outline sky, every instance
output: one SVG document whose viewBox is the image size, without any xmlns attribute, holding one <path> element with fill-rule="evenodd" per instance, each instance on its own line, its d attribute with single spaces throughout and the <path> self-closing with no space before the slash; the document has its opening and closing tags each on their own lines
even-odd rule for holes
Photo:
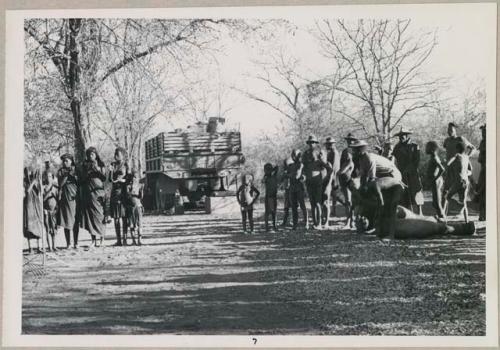
<svg viewBox="0 0 500 350">
<path fill-rule="evenodd" d="M 471 83 L 488 75 L 488 55 L 494 54 L 495 39 L 494 35 L 496 28 L 491 26 L 491 22 L 484 20 L 484 13 L 480 11 L 462 10 L 441 11 L 434 13 L 427 11 L 414 11 L 407 13 L 391 13 L 392 18 L 411 18 L 413 30 L 425 30 L 437 28 L 439 44 L 429 58 L 426 69 L 431 75 L 451 78 L 450 95 L 461 95 Z M 248 77 L 257 73 L 251 59 L 266 59 L 265 54 L 259 57 L 259 51 L 243 42 L 229 41 L 224 45 L 226 49 L 217 56 L 220 66 L 220 75 L 227 86 L 243 86 L 252 91 L 258 91 L 260 95 L 270 97 L 269 92 L 264 84 Z M 250 99 L 235 91 L 231 93 L 227 103 L 232 108 L 225 117 L 232 122 L 239 124 L 244 138 L 250 138 L 263 133 L 272 133 L 283 118 L 280 114 L 264 104 Z M 329 62 L 320 54 L 317 42 L 308 30 L 314 27 L 314 21 L 320 18 L 304 16 L 297 18 L 290 18 L 291 22 L 298 26 L 298 30 L 293 37 L 277 35 L 279 45 L 283 45 L 298 58 L 305 68 L 319 74 L 329 71 Z M 351 12 L 350 18 L 361 18 Z"/>
</svg>

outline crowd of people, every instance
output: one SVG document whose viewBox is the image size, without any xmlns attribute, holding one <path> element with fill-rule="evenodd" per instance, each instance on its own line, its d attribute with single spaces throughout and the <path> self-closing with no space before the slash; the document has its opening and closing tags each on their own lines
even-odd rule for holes
<svg viewBox="0 0 500 350">
<path fill-rule="evenodd" d="M 291 210 L 292 229 L 298 228 L 300 210 L 304 229 L 309 229 L 309 215 L 305 202 L 307 197 L 310 203 L 312 229 L 329 229 L 330 217 L 335 214 L 337 201 L 345 207 L 347 227 L 353 228 L 357 220 L 363 220 L 367 231 L 375 232 L 380 237 L 394 237 L 397 209 L 399 205 L 421 215 L 424 199 L 419 167 L 421 161 L 419 145 L 411 140 L 412 131 L 402 128 L 396 135 L 400 141 L 393 147 L 389 141 L 369 152 L 369 144 L 350 133 L 345 137 L 345 147 L 340 153 L 336 147 L 336 142 L 331 136 L 325 139 L 322 148 L 316 136 L 308 136 L 306 150 L 293 150 L 290 157 L 285 159 L 281 171 L 279 165 L 265 164 L 263 182 L 265 190 L 265 230 L 276 229 L 279 188 L 284 189 L 284 215 L 282 226 L 288 225 Z M 116 236 L 116 246 L 128 245 L 128 232 L 133 244 L 141 245 L 142 198 L 144 190 L 138 172 L 130 168 L 126 160 L 126 151 L 121 147 L 116 148 L 113 161 L 107 169 L 94 146 L 86 150 L 85 159 L 81 165 L 76 166 L 72 154 L 61 155 L 62 166 L 56 171 L 48 161 L 44 170 L 24 167 L 24 180 L 23 232 L 31 252 L 30 240 L 36 238 L 38 245 L 45 232 L 48 250 L 55 250 L 55 236 L 58 228 L 63 228 L 67 247 L 77 249 L 80 227 L 89 232 L 92 246 L 102 245 L 106 224 L 113 220 Z M 445 223 L 450 201 L 458 203 L 464 216 L 464 222 L 468 222 L 467 194 L 472 183 L 474 196 L 479 205 L 479 220 L 484 222 L 486 215 L 486 127 L 481 125 L 482 134 L 478 160 L 481 167 L 477 184 L 471 181 L 472 167 L 468 156 L 475 148 L 466 138 L 457 135 L 457 125 L 449 122 L 448 135 L 443 145 L 447 156 L 444 163 L 440 159 L 438 142 L 428 141 L 424 151 L 429 157 L 425 176 L 430 187 L 436 220 Z M 254 231 L 253 211 L 260 194 L 250 174 L 244 174 L 236 195 L 242 214 L 243 231 Z M 111 184 L 110 196 L 106 196 L 105 183 Z"/>
<path fill-rule="evenodd" d="M 309 220 L 305 202 L 306 196 L 310 203 L 313 230 L 329 229 L 330 214 L 334 215 L 337 201 L 345 206 L 347 227 L 353 228 L 356 219 L 362 219 L 368 231 L 374 232 L 381 237 L 394 237 L 397 210 L 400 205 L 421 216 L 424 202 L 423 188 L 419 169 L 421 154 L 418 144 L 411 139 L 412 131 L 402 128 L 395 136 L 400 140 L 393 148 L 389 140 L 369 151 L 369 144 L 350 133 L 344 138 L 346 145 L 340 154 L 332 137 L 326 137 L 322 148 L 316 136 L 310 136 L 306 141 L 307 149 L 303 151 L 297 149 L 292 151 L 290 158 L 285 159 L 282 173 L 277 165 L 265 164 L 263 182 L 265 190 L 265 228 L 268 232 L 271 220 L 272 229 L 276 230 L 278 188 L 282 187 L 284 191 L 284 215 L 282 226 L 288 225 L 290 208 L 292 213 L 292 229 L 297 229 L 301 209 L 304 229 L 309 229 Z M 450 201 L 455 201 L 460 207 L 466 224 L 468 220 L 467 195 L 471 187 L 479 207 L 479 220 L 484 221 L 486 217 L 486 125 L 481 126 L 482 133 L 478 161 L 481 167 L 477 183 L 472 182 L 472 167 L 468 157 L 475 148 L 466 138 L 457 134 L 457 124 L 448 123 L 448 135 L 443 145 L 446 156 L 444 164 L 440 159 L 438 142 L 432 141 L 426 142 L 425 151 L 429 158 L 425 175 L 432 194 L 432 202 L 437 222 L 446 222 Z M 248 220 L 250 233 L 254 230 L 253 208 L 260 194 L 250 174 L 245 174 L 236 196 L 241 209 L 243 230 L 247 231 Z"/>
<path fill-rule="evenodd" d="M 141 245 L 141 224 L 143 209 L 141 202 L 143 194 L 143 186 L 140 180 L 138 172 L 130 168 L 126 160 L 126 150 L 121 147 L 116 148 L 114 155 L 114 160 L 107 169 L 94 146 L 86 150 L 85 159 L 81 166 L 76 166 L 72 155 L 67 153 L 61 156 L 61 168 L 54 172 L 52 165 L 47 160 L 44 170 L 25 167 L 24 172 L 23 232 L 28 241 L 29 250 L 31 251 L 30 239 L 36 239 L 40 251 L 40 240 L 46 231 L 47 247 L 49 251 L 57 249 L 55 245 L 55 236 L 58 228 L 63 228 L 67 247 L 78 248 L 78 239 L 80 228 L 87 230 L 91 237 L 91 246 L 97 246 L 102 243 L 106 224 L 113 218 L 117 241 L 115 246 L 128 245 L 127 235 L 129 231 L 133 244 Z M 108 201 L 106 196 L 105 185 L 107 180 L 111 185 L 111 192 Z M 71 246 L 71 235 L 74 239 Z"/>
</svg>

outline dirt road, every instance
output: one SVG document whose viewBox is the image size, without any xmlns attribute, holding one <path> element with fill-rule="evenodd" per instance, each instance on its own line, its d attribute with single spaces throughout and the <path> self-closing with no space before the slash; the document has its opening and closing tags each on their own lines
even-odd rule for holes
<svg viewBox="0 0 500 350">
<path fill-rule="evenodd" d="M 182 216 L 145 216 L 144 246 L 111 247 L 113 234 L 109 225 L 105 247 L 96 249 L 62 250 L 49 257 L 44 276 L 39 276 L 33 264 L 26 264 L 23 279 L 23 334 L 295 334 L 376 335 L 485 335 L 485 249 L 484 228 L 479 227 L 477 235 L 461 239 L 450 237 L 427 240 L 412 240 L 383 243 L 376 238 L 341 229 L 339 221 L 332 230 L 307 233 L 288 229 L 266 235 L 261 228 L 253 235 L 242 235 L 238 214 L 221 216 L 198 214 L 189 214 Z"/>
</svg>

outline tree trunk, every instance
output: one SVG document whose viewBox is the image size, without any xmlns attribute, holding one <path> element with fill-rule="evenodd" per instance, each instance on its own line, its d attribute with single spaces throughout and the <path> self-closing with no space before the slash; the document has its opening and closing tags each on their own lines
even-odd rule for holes
<svg viewBox="0 0 500 350">
<path fill-rule="evenodd" d="M 80 88 L 79 84 L 80 82 L 79 52 L 77 44 L 77 40 L 81 27 L 81 19 L 69 19 L 69 29 L 70 27 L 69 44 L 70 60 L 69 65 L 68 76 L 67 76 L 70 94 L 71 98 L 70 105 L 74 123 L 74 146 L 75 160 L 77 164 L 81 164 L 85 157 L 85 153 L 86 143 L 83 124 L 82 121 Z"/>
</svg>

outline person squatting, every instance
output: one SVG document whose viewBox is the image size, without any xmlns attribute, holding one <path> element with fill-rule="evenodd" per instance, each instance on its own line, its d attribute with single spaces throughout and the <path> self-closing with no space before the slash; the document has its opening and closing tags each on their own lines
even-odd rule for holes
<svg viewBox="0 0 500 350">
<path fill-rule="evenodd" d="M 423 188 L 419 168 L 421 157 L 419 146 L 411 138 L 412 132 L 402 127 L 395 135 L 400 141 L 393 147 L 389 139 L 380 146 L 374 146 L 374 151 L 370 153 L 368 143 L 349 133 L 345 138 L 345 147 L 340 153 L 336 147 L 336 141 L 328 136 L 321 147 L 319 139 L 312 135 L 307 138 L 305 151 L 294 149 L 289 158 L 284 159 L 282 169 L 270 163 L 265 164 L 262 182 L 265 192 L 265 206 L 264 219 L 266 232 L 279 230 L 276 225 L 279 188 L 284 190 L 284 215 L 281 227 L 288 227 L 290 210 L 292 215 L 292 231 L 299 227 L 299 207 L 302 214 L 302 228 L 309 230 L 309 215 L 312 219 L 312 228 L 316 230 L 329 229 L 330 215 L 334 215 L 337 201 L 345 207 L 345 228 L 352 228 L 356 224 L 357 229 L 367 233 L 376 233 L 379 237 L 426 236 L 412 231 L 419 226 L 419 220 L 427 222 L 420 227 L 432 228 L 439 224 L 447 229 L 430 231 L 434 232 L 461 232 L 473 226 L 457 228 L 446 224 L 450 201 L 457 204 L 466 226 L 469 222 L 467 200 L 469 188 L 473 190 L 473 200 L 479 204 L 479 221 L 486 220 L 486 125 L 481 125 L 482 138 L 479 148 L 478 162 L 481 168 L 477 185 L 472 182 L 472 168 L 469 157 L 474 147 L 465 137 L 457 135 L 457 125 L 449 122 L 448 135 L 443 145 L 447 160 L 443 163 L 439 155 L 440 148 L 437 142 L 429 141 L 425 146 L 425 153 L 428 157 L 425 178 L 432 196 L 432 206 L 435 212 L 435 217 L 423 217 L 422 208 L 424 203 Z M 253 175 L 243 174 L 243 183 L 237 191 L 237 200 L 241 207 L 244 233 L 249 220 L 251 233 L 254 229 L 254 205 L 257 201 L 260 193 L 253 183 Z M 417 225 L 401 233 L 401 227 L 410 227 L 405 223 L 400 225 L 401 216 L 415 220 Z M 307 197 L 310 205 L 310 216 L 305 203 Z"/>
<path fill-rule="evenodd" d="M 58 227 L 63 229 L 67 248 L 79 249 L 78 241 L 80 229 L 86 230 L 91 236 L 91 247 L 103 245 L 103 238 L 109 215 L 114 219 L 116 238 L 115 246 L 127 245 L 127 233 L 130 229 L 132 244 L 141 245 L 141 226 L 143 211 L 142 203 L 143 189 L 135 169 L 130 169 L 126 161 L 126 150 L 121 147 L 116 148 L 114 155 L 115 160 L 107 170 L 95 147 L 89 147 L 85 153 L 85 159 L 80 166 L 76 165 L 73 156 L 68 153 L 61 155 L 61 166 L 55 174 L 49 162 L 45 162 L 45 168 L 42 173 L 32 167 L 24 167 L 23 235 L 28 239 L 28 248 L 31 253 L 30 240 L 37 239 L 37 250 L 41 251 L 39 241 L 43 236 L 43 230 L 45 230 L 48 250 L 57 250 L 54 240 Z M 104 186 L 107 180 L 111 185 L 111 192 L 108 197 Z M 109 196 L 109 211 L 106 201 Z"/>
</svg>

